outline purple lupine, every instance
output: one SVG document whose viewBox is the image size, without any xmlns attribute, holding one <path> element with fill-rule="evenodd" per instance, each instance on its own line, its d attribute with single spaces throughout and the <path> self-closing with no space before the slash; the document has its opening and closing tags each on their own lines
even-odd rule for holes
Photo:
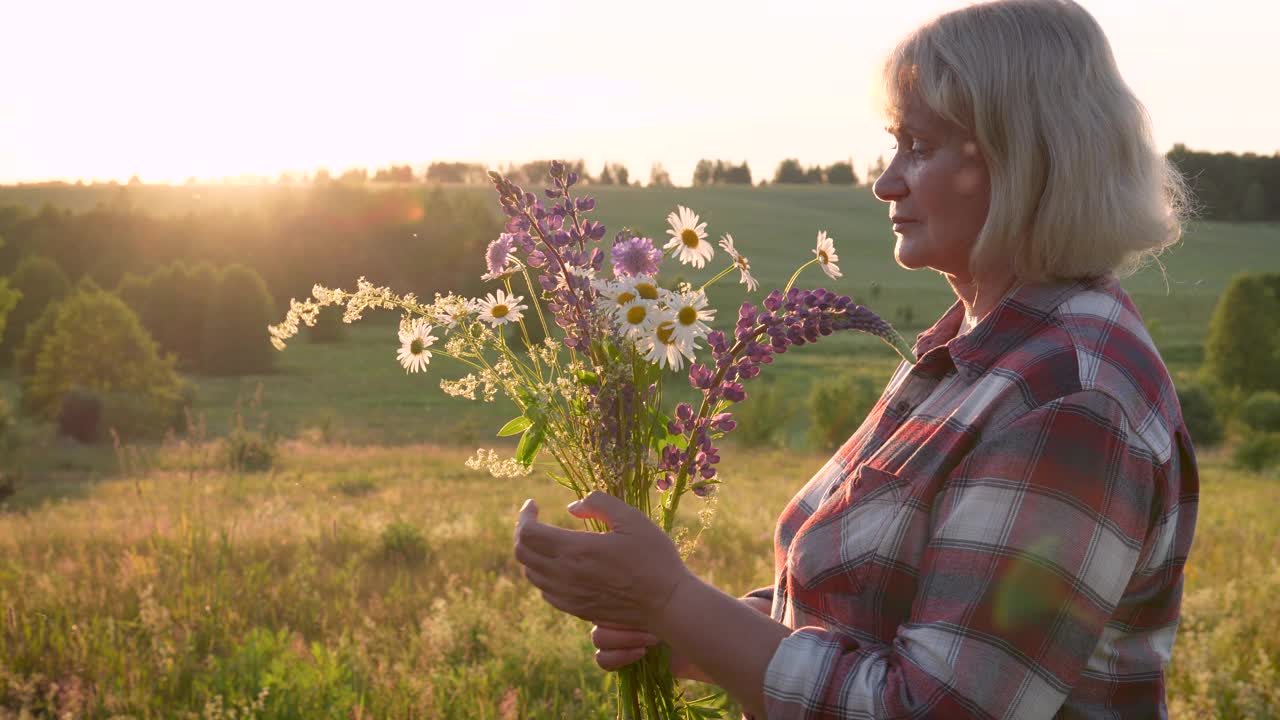
<svg viewBox="0 0 1280 720">
<path fill-rule="evenodd" d="M 889 324 L 866 308 L 823 288 L 804 290 L 792 288 L 785 294 L 776 290 L 766 297 L 759 308 L 745 302 L 741 305 L 735 325 L 732 345 L 721 330 L 707 334 L 707 343 L 712 352 L 713 364 L 694 363 L 689 370 L 690 385 L 703 392 L 703 408 L 717 408 L 722 400 L 735 403 L 745 400 L 747 394 L 741 382 L 759 376 L 762 365 L 772 363 L 773 355 L 786 352 L 788 348 L 812 342 L 837 330 L 851 329 L 873 334 L 900 349 L 901 339 Z M 682 454 L 681 471 L 693 481 L 689 487 L 699 497 L 708 497 L 718 483 L 714 466 L 719 460 L 708 430 L 727 434 L 737 426 L 729 412 L 722 412 L 710 417 L 680 418 L 679 426 L 689 434 L 691 448 L 698 448 L 694 455 Z M 675 455 L 667 457 L 668 468 Z"/>
</svg>

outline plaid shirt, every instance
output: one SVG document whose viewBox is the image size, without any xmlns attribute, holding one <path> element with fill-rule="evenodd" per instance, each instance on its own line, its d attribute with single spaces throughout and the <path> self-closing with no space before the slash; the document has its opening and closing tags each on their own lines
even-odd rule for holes
<svg viewBox="0 0 1280 720">
<path fill-rule="evenodd" d="M 954 337 L 965 312 L 959 302 L 917 340 L 917 365 L 902 363 L 865 422 L 783 510 L 775 533 L 775 585 L 751 594 L 772 599 L 772 617 L 795 631 L 780 644 L 767 669 L 764 690 L 769 718 L 940 718 L 1165 717 L 1164 676 L 1179 616 L 1184 566 L 1192 540 L 1198 504 L 1198 471 L 1172 382 L 1131 300 L 1113 278 L 1090 282 L 1019 286 L 970 333 Z"/>
</svg>

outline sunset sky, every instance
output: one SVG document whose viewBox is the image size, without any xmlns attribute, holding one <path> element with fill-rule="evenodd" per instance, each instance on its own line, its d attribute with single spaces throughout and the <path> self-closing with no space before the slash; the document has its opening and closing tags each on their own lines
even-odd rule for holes
<svg viewBox="0 0 1280 720">
<path fill-rule="evenodd" d="M 56 179 L 173 181 L 247 174 L 275 175 L 407 163 L 419 168 L 434 159 L 502 164 L 547 157 L 584 158 L 593 174 L 605 160 L 626 163 L 635 179 L 647 180 L 651 162 L 662 162 L 677 183 L 687 183 L 699 157 L 749 160 L 756 179 L 770 177 L 779 159 L 796 156 L 806 165 L 852 158 L 859 174 L 892 144 L 877 113 L 873 90 L 882 56 L 905 31 L 958 2 L 721 2 L 652 0 L 644 3 L 590 2 L 283 2 L 263 1 L 66 2 L 45 0 L 9 4 L 0 49 L 5 90 L 0 96 L 0 183 Z M 1108 33 L 1123 74 L 1148 108 L 1162 149 L 1181 141 L 1198 150 L 1280 152 L 1279 3 L 1251 1 L 1093 0 L 1084 2 Z"/>
</svg>

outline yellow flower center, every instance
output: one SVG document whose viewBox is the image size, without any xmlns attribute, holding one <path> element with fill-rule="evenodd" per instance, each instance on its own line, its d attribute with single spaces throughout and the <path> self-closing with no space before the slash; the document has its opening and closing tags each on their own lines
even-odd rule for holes
<svg viewBox="0 0 1280 720">
<path fill-rule="evenodd" d="M 700 239 L 697 233 L 692 229 L 686 228 L 681 233 L 681 239 L 684 245 L 690 248 L 697 248 L 700 242 Z"/>
<path fill-rule="evenodd" d="M 645 320 L 647 313 L 646 308 L 641 305 L 631 307 L 627 312 L 626 317 L 627 322 L 633 325 L 637 325 L 641 323 Z"/>
<path fill-rule="evenodd" d="M 823 250 L 819 250 L 818 253 L 819 259 L 822 264 L 829 264 L 829 257 L 827 253 Z"/>
<path fill-rule="evenodd" d="M 664 321 L 657 327 L 656 334 L 658 341 L 667 345 L 673 344 L 674 326 L 670 321 Z"/>
<path fill-rule="evenodd" d="M 649 300 L 658 300 L 658 289 L 656 285 L 651 283 L 640 283 L 635 286 L 636 291 L 642 299 Z"/>
<path fill-rule="evenodd" d="M 409 352 L 413 355 L 419 355 L 425 350 L 426 346 L 424 340 L 421 338 L 415 338 L 410 345 Z"/>
<path fill-rule="evenodd" d="M 617 305 L 625 305 L 637 298 L 636 295 L 629 291 L 624 291 L 617 296 Z"/>
<path fill-rule="evenodd" d="M 492 307 L 491 312 L 492 316 L 496 319 L 504 317 L 509 314 L 510 310 L 508 306 L 504 304 L 497 304 Z"/>
<path fill-rule="evenodd" d="M 746 257 L 740 256 L 736 259 L 736 263 L 739 268 L 745 271 L 749 270 L 749 263 Z"/>
<path fill-rule="evenodd" d="M 698 312 L 693 306 L 687 306 L 680 309 L 677 316 L 678 321 L 685 326 L 691 325 L 697 321 L 698 317 Z"/>
</svg>

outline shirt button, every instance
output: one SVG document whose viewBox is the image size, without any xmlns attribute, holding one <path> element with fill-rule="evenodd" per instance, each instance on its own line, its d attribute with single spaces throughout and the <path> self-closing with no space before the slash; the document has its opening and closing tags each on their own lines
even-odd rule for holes
<svg viewBox="0 0 1280 720">
<path fill-rule="evenodd" d="M 905 401 L 899 401 L 895 406 L 895 411 L 899 414 L 905 414 L 911 407 L 909 402 Z"/>
</svg>

